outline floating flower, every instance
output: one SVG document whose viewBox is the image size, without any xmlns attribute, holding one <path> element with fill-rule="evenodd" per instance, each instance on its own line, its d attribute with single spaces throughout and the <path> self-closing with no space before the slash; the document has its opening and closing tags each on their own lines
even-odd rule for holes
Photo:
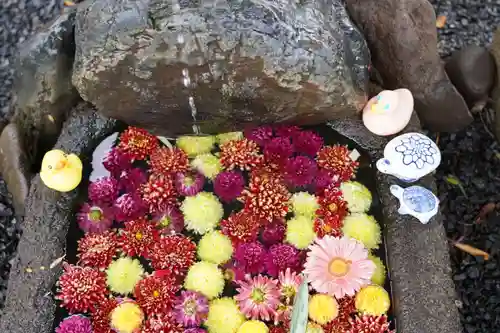
<svg viewBox="0 0 500 333">
<path fill-rule="evenodd" d="M 119 177 L 119 187 L 122 191 L 127 192 L 135 192 L 140 189 L 142 185 L 144 185 L 147 181 L 147 176 L 145 172 L 140 168 L 133 168 L 122 171 Z"/>
<path fill-rule="evenodd" d="M 238 266 L 243 268 L 246 273 L 251 274 L 256 274 L 263 273 L 265 269 L 265 263 L 268 253 L 264 246 L 258 241 L 255 241 L 250 243 L 244 243 L 238 246 L 234 254 L 234 259 L 237 265 Z"/>
<path fill-rule="evenodd" d="M 84 316 L 78 315 L 73 315 L 64 319 L 55 330 L 55 333 L 93 333 L 92 326 L 90 319 Z"/>
<path fill-rule="evenodd" d="M 342 195 L 344 199 L 347 203 L 348 208 L 351 213 L 362 213 L 367 212 L 370 208 L 372 201 L 372 195 L 370 191 L 366 187 L 360 183 L 355 181 L 349 181 L 343 182 L 340 186 L 340 190 L 342 191 Z"/>
<path fill-rule="evenodd" d="M 115 333 L 110 326 L 110 318 L 111 312 L 118 306 L 118 301 L 114 298 L 107 298 L 104 302 L 97 304 L 97 308 L 93 310 L 91 315 L 92 321 L 92 325 L 94 333 Z"/>
<path fill-rule="evenodd" d="M 205 180 L 203 175 L 197 172 L 192 172 L 188 173 L 176 173 L 175 183 L 177 191 L 181 196 L 193 196 L 197 194 L 202 190 L 205 183 Z"/>
<path fill-rule="evenodd" d="M 327 235 L 323 238 L 315 240 L 315 243 L 310 246 L 305 265 L 304 270 L 307 280 L 317 292 L 328 294 L 334 296 L 338 299 L 346 295 L 352 296 L 364 285 L 369 283 L 375 269 L 375 265 L 368 258 L 368 252 L 360 242 L 346 237 L 338 238 Z"/>
<path fill-rule="evenodd" d="M 286 241 L 294 246 L 299 249 L 306 249 L 313 241 L 316 236 L 313 227 L 313 222 L 311 219 L 304 216 L 296 216 L 287 222 Z"/>
<path fill-rule="evenodd" d="M 235 247 L 239 244 L 256 240 L 259 228 L 259 221 L 253 216 L 243 211 L 237 213 L 233 213 L 226 219 L 221 221 L 220 225 L 222 233 L 230 238 L 232 242 Z"/>
<path fill-rule="evenodd" d="M 263 156 L 259 152 L 258 146 L 256 142 L 245 139 L 236 141 L 231 141 L 220 146 L 220 161 L 226 170 L 232 170 L 236 168 L 248 171 L 263 163 Z"/>
<path fill-rule="evenodd" d="M 344 235 L 355 239 L 361 242 L 368 249 L 377 249 L 381 242 L 381 230 L 380 226 L 373 216 L 370 216 L 364 213 L 356 213 L 348 216 L 344 219 L 344 225 L 342 229 Z"/>
<path fill-rule="evenodd" d="M 170 314 L 161 313 L 163 314 L 157 314 L 148 317 L 140 333 L 185 333 L 187 332 L 184 327 L 176 322 L 174 317 Z"/>
<path fill-rule="evenodd" d="M 235 171 L 227 171 L 221 173 L 215 178 L 214 185 L 214 192 L 222 201 L 227 203 L 232 201 L 238 197 L 242 192 L 245 186 L 245 180 L 241 172 Z"/>
<path fill-rule="evenodd" d="M 269 329 L 265 323 L 261 321 L 255 320 L 250 320 L 243 323 L 238 330 L 237 333 L 268 333 Z"/>
<path fill-rule="evenodd" d="M 281 165 L 269 163 L 259 165 L 250 172 L 250 179 L 263 178 L 273 178 L 277 180 L 278 181 L 282 182 L 284 181 L 283 166 Z"/>
<path fill-rule="evenodd" d="M 119 187 L 118 186 L 118 182 L 116 179 L 109 177 L 104 177 L 90 183 L 88 187 L 88 196 L 90 201 L 93 203 L 111 205 L 118 196 Z"/>
<path fill-rule="evenodd" d="M 240 310 L 247 318 L 254 319 L 261 319 L 267 321 L 274 317 L 279 300 L 280 295 L 278 287 L 278 281 L 274 280 L 262 275 L 259 275 L 252 278 L 248 276 L 244 281 L 240 281 L 237 283 L 241 286 L 235 290 L 239 293 L 234 298 L 238 303 Z"/>
<path fill-rule="evenodd" d="M 268 255 L 265 262 L 266 266 L 267 273 L 273 277 L 277 278 L 279 273 L 288 269 L 295 271 L 301 271 L 301 262 L 298 250 L 292 246 L 287 244 L 275 244 L 270 247 Z"/>
<path fill-rule="evenodd" d="M 149 251 L 157 240 L 159 236 L 159 234 L 153 223 L 144 218 L 139 218 L 126 222 L 125 223 L 125 228 L 120 230 L 119 238 L 121 250 L 127 255 L 132 257 L 135 256 L 142 256 L 147 258 Z"/>
<path fill-rule="evenodd" d="M 196 244 L 186 237 L 181 235 L 172 235 L 170 236 L 163 236 L 159 241 L 155 243 L 150 253 L 150 258 L 153 268 L 157 270 L 169 270 L 175 277 L 180 278 L 184 277 L 189 268 L 194 262 L 196 255 Z"/>
<path fill-rule="evenodd" d="M 341 222 L 347 215 L 347 203 L 343 199 L 341 191 L 335 188 L 329 188 L 324 190 L 322 195 L 319 200 L 320 207 L 317 212 L 318 215 L 323 216 L 337 217 Z"/>
<path fill-rule="evenodd" d="M 324 333 L 322 326 L 313 322 L 309 321 L 306 328 L 306 332 L 304 333 Z"/>
<path fill-rule="evenodd" d="M 283 324 L 289 322 L 291 319 L 293 308 L 292 304 L 291 304 L 284 302 L 280 302 L 277 307 L 276 310 L 274 317 L 274 324 L 283 323 Z"/>
<path fill-rule="evenodd" d="M 151 275 L 142 279 L 135 285 L 134 292 L 134 297 L 138 305 L 145 311 L 148 316 L 155 314 L 166 313 L 171 310 L 175 299 L 175 294 L 180 288 L 173 277 L 167 276 L 160 277 L 156 275 Z"/>
<path fill-rule="evenodd" d="M 313 186 L 314 190 L 317 195 L 322 195 L 324 190 L 328 188 L 335 188 L 340 186 L 340 177 L 329 170 L 320 168 L 319 169 L 315 177 Z"/>
<path fill-rule="evenodd" d="M 167 176 L 171 174 L 180 173 L 186 172 L 189 168 L 189 162 L 187 154 L 182 150 L 176 147 L 170 148 L 162 147 L 157 149 L 152 152 L 150 157 L 149 164 L 152 172 L 158 174 L 162 175 Z"/>
<path fill-rule="evenodd" d="M 99 269 L 106 269 L 112 261 L 118 250 L 118 240 L 114 232 L 110 231 L 106 231 L 100 234 L 88 233 L 78 241 L 78 265 L 92 267 Z"/>
<path fill-rule="evenodd" d="M 206 319 L 208 315 L 209 307 L 207 298 L 201 294 L 196 292 L 188 291 L 182 291 L 181 295 L 176 299 L 173 313 L 175 318 L 177 322 L 187 328 L 192 327 L 200 326 Z"/>
<path fill-rule="evenodd" d="M 316 233 L 317 237 L 322 238 L 326 235 L 330 235 L 336 237 L 340 237 L 343 235 L 342 231 L 343 221 L 337 216 L 320 216 L 315 218 L 314 223 L 314 232 Z"/>
<path fill-rule="evenodd" d="M 291 186 L 296 187 L 302 187 L 308 185 L 312 183 L 316 175 L 318 169 L 315 161 L 308 157 L 304 156 L 296 156 L 298 157 L 289 158 L 286 163 L 285 168 L 285 179 Z"/>
<path fill-rule="evenodd" d="M 178 208 L 174 204 L 166 207 L 162 210 L 155 213 L 153 217 L 153 223 L 161 229 L 161 233 L 167 235 L 180 233 L 184 228 L 184 218 L 182 214 Z"/>
<path fill-rule="evenodd" d="M 207 320 L 205 321 L 205 325 L 208 329 L 209 332 L 215 333 L 235 333 L 245 320 L 236 303 L 232 298 L 226 297 L 222 297 L 211 302 L 209 306 L 209 311 Z"/>
<path fill-rule="evenodd" d="M 286 231 L 286 226 L 283 220 L 279 219 L 275 219 L 270 224 L 265 225 L 261 235 L 262 241 L 265 245 L 270 246 L 275 244 L 280 243 L 284 240 Z"/>
<path fill-rule="evenodd" d="M 205 296 L 210 300 L 217 297 L 222 293 L 225 283 L 223 274 L 216 264 L 202 261 L 194 264 L 190 267 L 184 282 L 184 287 L 188 290 L 199 292 Z"/>
<path fill-rule="evenodd" d="M 272 137 L 273 135 L 273 131 L 272 127 L 267 125 L 263 125 L 263 126 L 251 128 L 247 128 L 244 132 L 244 134 L 245 138 L 255 142 L 259 145 L 262 146 L 266 144 Z"/>
<path fill-rule="evenodd" d="M 103 165 L 114 177 L 118 177 L 124 170 L 131 168 L 132 164 L 132 157 L 131 155 L 116 147 L 113 147 L 109 152 L 103 160 Z"/>
<path fill-rule="evenodd" d="M 237 262 L 231 261 L 230 262 L 223 266 L 224 270 L 224 276 L 225 280 L 235 283 L 237 281 L 241 280 L 245 278 L 246 273 L 243 267 L 237 266 Z"/>
<path fill-rule="evenodd" d="M 131 300 L 126 299 L 117 305 L 112 311 L 110 315 L 110 325 L 116 332 L 123 333 L 139 333 L 144 320 L 144 314 L 140 307 L 136 303 Z"/>
<path fill-rule="evenodd" d="M 302 131 L 301 130 L 298 126 L 288 125 L 280 124 L 282 125 L 278 125 L 274 126 L 275 135 L 278 137 L 291 137 L 295 136 L 298 132 Z"/>
<path fill-rule="evenodd" d="M 177 147 L 181 149 L 191 157 L 194 157 L 203 154 L 210 153 L 214 147 L 215 141 L 215 137 L 211 136 L 182 136 L 177 139 L 176 143 Z"/>
<path fill-rule="evenodd" d="M 205 234 L 201 239 L 198 244 L 198 256 L 201 260 L 217 264 L 219 265 L 227 262 L 230 260 L 233 253 L 233 247 L 231 241 L 229 237 L 217 230 L 215 231 L 211 231 Z"/>
<path fill-rule="evenodd" d="M 293 135 L 293 142 L 296 152 L 304 154 L 312 157 L 316 155 L 323 145 L 323 141 L 322 137 L 311 131 L 301 131 Z"/>
<path fill-rule="evenodd" d="M 101 233 L 109 229 L 113 222 L 113 210 L 107 206 L 94 204 L 95 205 L 91 205 L 85 202 L 77 214 L 77 221 L 79 226 L 84 232 L 89 233 Z"/>
<path fill-rule="evenodd" d="M 331 146 L 326 146 L 319 150 L 318 154 L 316 159 L 319 166 L 325 169 L 330 170 L 334 173 L 339 176 L 341 182 L 350 180 L 354 175 L 359 163 L 352 160 L 350 156 L 350 152 L 346 146 L 336 145 Z"/>
<path fill-rule="evenodd" d="M 279 271 L 279 283 L 281 296 L 285 298 L 286 304 L 291 304 L 293 301 L 297 293 L 299 288 L 303 281 L 303 277 L 293 271 L 289 268 L 284 271 Z"/>
<path fill-rule="evenodd" d="M 270 163 L 275 164 L 282 167 L 284 166 L 286 161 L 294 152 L 294 148 L 289 138 L 285 137 L 278 137 L 271 140 L 265 145 L 264 152 L 264 157 L 266 162 Z"/>
<path fill-rule="evenodd" d="M 108 293 L 106 286 L 105 274 L 104 273 L 89 267 L 82 267 L 64 263 L 63 266 L 64 271 L 57 283 L 57 293 L 56 298 L 62 302 L 61 306 L 68 310 L 69 314 L 79 312 L 83 313 L 94 310 L 97 305 L 105 301 Z"/>
<path fill-rule="evenodd" d="M 379 316 L 363 315 L 365 316 L 356 316 L 354 320 L 351 321 L 351 328 L 344 332 L 349 333 L 393 333 L 396 332 L 389 329 L 390 324 L 388 320 L 386 315 Z"/>
<path fill-rule="evenodd" d="M 212 154 L 202 154 L 197 156 L 191 163 L 192 167 L 209 179 L 212 180 L 222 171 L 222 166 L 220 161 L 217 157 Z"/>
<path fill-rule="evenodd" d="M 115 216 L 117 220 L 122 221 L 138 218 L 142 216 L 147 212 L 147 208 L 144 202 L 141 197 L 138 193 L 125 193 L 118 198 L 115 202 L 113 206 L 116 216 Z"/>
<path fill-rule="evenodd" d="M 292 210 L 295 215 L 300 215 L 305 216 L 310 218 L 314 218 L 316 216 L 316 212 L 320 206 L 319 206 L 317 198 L 313 195 L 306 192 L 297 192 L 292 195 L 290 202 L 291 202 Z"/>
<path fill-rule="evenodd" d="M 170 205 L 174 205 L 177 201 L 177 192 L 174 184 L 173 175 L 165 176 L 157 174 L 152 174 L 149 178 L 147 183 L 141 187 L 141 192 L 143 201 L 148 205 L 150 213 L 155 213 L 163 210 Z"/>
<path fill-rule="evenodd" d="M 209 192 L 199 192 L 196 196 L 186 197 L 181 206 L 181 211 L 183 212 L 186 226 L 186 229 L 191 230 L 199 234 L 203 234 L 215 228 L 223 217 L 223 207 L 215 195 Z"/>
<path fill-rule="evenodd" d="M 147 132 L 146 130 L 135 127 L 129 127 L 120 135 L 119 139 L 120 141 L 117 147 L 122 151 L 126 153 L 130 156 L 132 161 L 137 160 L 144 160 L 156 150 L 158 149 L 159 143 L 157 137 Z"/>
<path fill-rule="evenodd" d="M 378 285 L 369 285 L 360 289 L 357 293 L 355 299 L 355 306 L 359 313 L 377 316 L 385 314 L 389 310 L 390 304 L 390 298 L 388 292 L 382 287 Z"/>
<path fill-rule="evenodd" d="M 200 328 L 190 328 L 186 330 L 185 329 L 184 333 L 205 333 L 208 332 L 204 329 Z"/>
<path fill-rule="evenodd" d="M 334 320 L 337 316 L 339 312 L 338 304 L 334 297 L 328 295 L 320 294 L 316 294 L 311 297 L 308 305 L 309 313 L 309 318 L 320 325 L 324 325 Z"/>
<path fill-rule="evenodd" d="M 272 326 L 271 328 L 270 326 L 270 330 L 269 333 L 288 333 L 288 331 L 282 326 Z"/>
<path fill-rule="evenodd" d="M 237 140 L 241 140 L 243 137 L 243 132 L 230 132 L 226 133 L 219 134 L 215 137 L 220 146 L 221 145 L 230 141 Z"/>
<path fill-rule="evenodd" d="M 370 253 L 368 257 L 375 265 L 375 270 L 371 279 L 371 281 L 375 284 L 382 286 L 384 285 L 386 277 L 386 269 L 384 264 L 380 258 L 371 254 Z"/>
<path fill-rule="evenodd" d="M 136 285 L 142 278 L 144 274 L 144 270 L 139 260 L 128 257 L 122 257 L 112 262 L 106 271 L 107 279 L 107 284 L 112 292 L 124 295 L 131 293 Z"/>
<path fill-rule="evenodd" d="M 323 326 L 325 333 L 334 333 L 345 332 L 349 330 L 351 326 L 351 318 L 354 313 L 356 313 L 354 298 L 349 296 L 345 296 L 338 300 L 339 308 L 339 312 L 337 317 L 332 321 Z"/>
</svg>

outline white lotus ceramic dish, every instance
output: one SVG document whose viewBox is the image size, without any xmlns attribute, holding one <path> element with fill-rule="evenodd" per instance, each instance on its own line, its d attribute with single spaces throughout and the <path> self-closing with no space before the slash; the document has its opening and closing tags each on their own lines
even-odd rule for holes
<svg viewBox="0 0 500 333">
<path fill-rule="evenodd" d="M 439 209 L 439 200 L 432 192 L 425 188 L 420 186 L 411 186 L 407 188 L 403 188 L 397 185 L 392 185 L 389 192 L 399 199 L 400 205 L 398 212 L 403 215 L 411 215 L 418 219 L 421 223 L 426 224 L 429 222 L 432 217 L 436 215 Z"/>
</svg>

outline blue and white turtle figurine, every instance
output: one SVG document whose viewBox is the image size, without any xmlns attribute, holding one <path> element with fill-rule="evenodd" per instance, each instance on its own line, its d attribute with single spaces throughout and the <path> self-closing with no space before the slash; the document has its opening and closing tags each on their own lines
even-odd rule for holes
<svg viewBox="0 0 500 333">
<path fill-rule="evenodd" d="M 436 144 L 428 137 L 420 133 L 407 133 L 399 136 L 389 141 L 384 150 L 384 158 L 378 160 L 376 163 L 377 168 L 380 172 L 392 175 L 406 182 L 414 182 L 426 175 L 434 171 L 439 165 L 441 161 L 441 154 Z"/>
<path fill-rule="evenodd" d="M 429 222 L 432 217 L 436 215 L 439 209 L 439 200 L 432 192 L 425 188 L 420 186 L 411 186 L 407 188 L 403 188 L 397 185 L 390 185 L 390 191 L 395 197 L 399 199 L 400 205 L 398 212 L 403 215 L 411 215 L 418 219 L 421 223 L 426 224 Z"/>
</svg>

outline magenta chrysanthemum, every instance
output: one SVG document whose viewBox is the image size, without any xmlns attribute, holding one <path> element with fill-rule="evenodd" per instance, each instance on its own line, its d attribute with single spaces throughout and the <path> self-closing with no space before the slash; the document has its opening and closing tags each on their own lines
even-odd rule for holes
<svg viewBox="0 0 500 333">
<path fill-rule="evenodd" d="M 154 269 L 159 270 L 168 270 L 176 277 L 183 278 L 196 259 L 196 244 L 186 237 L 179 235 L 173 235 L 161 237 L 159 241 L 155 243 L 150 254 L 151 263 Z"/>
<path fill-rule="evenodd" d="M 145 172 L 140 168 L 133 168 L 122 171 L 119 177 L 119 188 L 123 191 L 128 193 L 137 191 L 147 180 L 147 176 Z"/>
<path fill-rule="evenodd" d="M 163 210 L 167 207 L 176 203 L 177 201 L 177 192 L 174 183 L 173 176 L 165 176 L 157 174 L 152 174 L 149 178 L 148 182 L 141 187 L 141 191 L 142 197 L 144 202 L 148 205 L 150 213 L 155 213 Z"/>
<path fill-rule="evenodd" d="M 249 242 L 256 240 L 258 235 L 259 225 L 258 220 L 253 216 L 243 211 L 239 211 L 241 212 L 231 214 L 228 218 L 220 222 L 221 232 L 230 238 L 233 244 L 233 247 L 235 247 L 242 243 Z"/>
<path fill-rule="evenodd" d="M 236 289 L 238 293 L 234 298 L 237 302 L 242 313 L 248 318 L 256 320 L 260 319 L 263 320 L 268 321 L 275 317 L 278 304 L 279 304 L 280 294 L 278 287 L 278 281 L 261 275 L 259 275 L 252 278 L 248 277 L 243 281 L 237 281 L 240 287 Z"/>
<path fill-rule="evenodd" d="M 159 237 L 159 233 L 155 225 L 145 218 L 141 217 L 136 219 L 125 222 L 125 228 L 121 229 L 119 237 L 120 246 L 122 251 L 129 256 L 142 256 L 148 259 L 149 252 Z"/>
<path fill-rule="evenodd" d="M 270 246 L 274 244 L 280 243 L 284 240 L 286 231 L 286 226 L 283 220 L 279 219 L 275 219 L 269 224 L 265 226 L 263 230 L 261 235 L 262 241 L 265 245 Z"/>
<path fill-rule="evenodd" d="M 300 251 L 288 244 L 276 244 L 271 246 L 269 250 L 269 254 L 266 260 L 266 265 L 267 273 L 273 277 L 278 277 L 278 273 L 281 271 L 285 271 L 288 267 L 293 271 L 297 272 L 301 270 Z"/>
<path fill-rule="evenodd" d="M 65 318 L 59 325 L 56 329 L 54 333 L 93 333 L 92 325 L 90 319 L 84 316 L 78 315 L 72 315 L 72 316 Z"/>
<path fill-rule="evenodd" d="M 316 175 L 318 169 L 315 161 L 305 156 L 298 156 L 293 158 L 288 159 L 285 166 L 285 179 L 287 183 L 294 187 L 302 187 L 308 185 L 312 183 Z"/>
<path fill-rule="evenodd" d="M 109 177 L 99 178 L 96 182 L 91 182 L 88 187 L 88 196 L 90 201 L 94 203 L 107 204 L 112 204 L 116 199 L 118 197 L 119 191 L 118 181 L 116 179 Z"/>
<path fill-rule="evenodd" d="M 107 298 L 103 303 L 97 304 L 97 308 L 93 310 L 91 315 L 92 321 L 92 326 L 95 333 L 115 333 L 115 331 L 111 329 L 110 324 L 110 320 L 109 318 L 111 313 L 116 307 L 118 305 L 118 301 L 114 298 Z"/>
<path fill-rule="evenodd" d="M 184 333 L 205 333 L 208 332 L 204 329 L 200 328 L 191 328 L 186 330 L 185 329 Z"/>
<path fill-rule="evenodd" d="M 275 164 L 279 166 L 283 166 L 288 158 L 293 154 L 294 148 L 289 138 L 287 137 L 278 137 L 271 140 L 265 145 L 264 152 L 264 156 L 267 163 Z"/>
<path fill-rule="evenodd" d="M 144 278 L 135 285 L 134 292 L 134 296 L 137 303 L 146 313 L 148 315 L 166 313 L 172 309 L 172 306 L 175 299 L 175 293 L 180 289 L 180 285 L 176 283 L 175 279 L 169 276 L 160 276 L 151 275 Z"/>
<path fill-rule="evenodd" d="M 85 232 L 90 233 L 101 233 L 109 229 L 113 222 L 113 211 L 110 207 L 106 206 L 96 205 L 91 205 L 87 203 L 84 203 L 79 211 L 76 215 L 78 224 L 81 229 Z"/>
<path fill-rule="evenodd" d="M 173 313 L 178 323 L 182 325 L 187 328 L 192 327 L 200 326 L 207 317 L 209 308 L 208 305 L 208 301 L 206 297 L 199 293 L 191 291 L 182 291 L 181 295 L 177 299 L 175 302 Z"/>
<path fill-rule="evenodd" d="M 115 202 L 113 206 L 116 216 L 115 216 L 117 220 L 122 221 L 138 218 L 142 216 L 147 212 L 147 208 L 144 202 L 139 194 L 134 192 L 135 193 L 127 193 L 120 196 Z"/>
<path fill-rule="evenodd" d="M 153 217 L 153 223 L 158 227 L 159 227 L 162 234 L 167 235 L 176 234 L 181 232 L 184 228 L 184 219 L 183 215 L 179 209 L 175 205 L 171 205 L 166 207 L 162 210 L 156 213 Z"/>
<path fill-rule="evenodd" d="M 297 133 L 301 131 L 301 129 L 297 126 L 282 124 L 274 126 L 274 131 L 276 136 L 279 137 L 291 137 L 295 135 Z"/>
<path fill-rule="evenodd" d="M 317 195 L 322 195 L 323 191 L 328 188 L 331 188 L 340 186 L 340 178 L 338 175 L 334 175 L 331 171 L 325 169 L 319 168 L 314 181 L 314 190 Z"/>
<path fill-rule="evenodd" d="M 175 184 L 178 194 L 182 196 L 194 196 L 202 190 L 205 183 L 205 179 L 203 175 L 197 172 L 191 172 L 187 173 L 177 173 L 175 179 Z"/>
<path fill-rule="evenodd" d="M 246 274 L 244 267 L 237 266 L 237 263 L 233 260 L 232 260 L 223 266 L 224 272 L 224 278 L 229 281 L 231 282 L 235 282 L 244 279 Z"/>
<path fill-rule="evenodd" d="M 351 320 L 351 327 L 345 333 L 394 333 L 395 331 L 390 330 L 390 323 L 386 315 L 377 316 L 367 315 L 362 316 L 356 316 L 354 320 Z"/>
<path fill-rule="evenodd" d="M 92 233 L 87 233 L 83 238 L 78 241 L 78 264 L 85 267 L 86 266 L 101 269 L 107 268 L 112 261 L 118 250 L 118 241 L 115 233 L 111 231 L 106 231 L 100 234 Z"/>
<path fill-rule="evenodd" d="M 244 131 L 244 137 L 255 142 L 261 146 L 265 145 L 272 137 L 273 135 L 273 130 L 271 126 L 266 125 L 258 127 L 250 128 L 249 128 Z"/>
<path fill-rule="evenodd" d="M 253 274 L 258 274 L 264 272 L 265 268 L 265 263 L 267 256 L 267 251 L 263 245 L 259 242 L 255 241 L 250 243 L 244 243 L 238 246 L 234 254 L 234 258 L 237 266 L 242 267 L 246 273 Z"/>
<path fill-rule="evenodd" d="M 151 134 L 145 130 L 140 128 L 134 127 L 129 127 L 120 135 L 119 139 L 120 141 L 117 147 L 121 150 L 126 153 L 130 156 L 132 161 L 139 160 L 143 160 L 147 158 L 151 153 L 158 149 L 159 143 L 157 137 Z"/>
<path fill-rule="evenodd" d="M 324 144 L 322 137 L 311 131 L 300 131 L 293 136 L 293 142 L 295 149 L 296 153 L 301 153 L 309 156 L 314 157 Z"/>
<path fill-rule="evenodd" d="M 259 148 L 256 142 L 246 139 L 242 139 L 240 140 L 236 140 L 230 141 L 220 146 L 220 161 L 226 170 L 232 170 L 236 168 L 243 170 L 250 170 L 262 164 L 263 160 L 263 156 L 259 152 Z"/>
<path fill-rule="evenodd" d="M 130 155 L 121 150 L 114 146 L 106 156 L 103 161 L 104 166 L 114 177 L 118 177 L 124 170 L 131 168 L 132 164 L 132 159 Z"/>
<path fill-rule="evenodd" d="M 349 149 L 345 146 L 337 145 L 332 146 L 326 146 L 321 149 L 318 153 L 316 158 L 318 165 L 322 168 L 329 170 L 334 174 L 338 175 L 341 182 L 347 181 L 354 177 L 355 172 L 359 164 L 359 163 L 351 159 Z"/>
<path fill-rule="evenodd" d="M 83 267 L 66 264 L 63 264 L 64 271 L 57 283 L 57 293 L 56 298 L 62 302 L 61 306 L 67 309 L 69 313 L 75 313 L 79 312 L 84 313 L 91 311 L 99 304 L 106 301 L 108 293 L 105 273 L 89 267 Z"/>
<path fill-rule="evenodd" d="M 141 333 L 184 333 L 185 331 L 184 327 L 176 322 L 171 313 L 167 314 L 163 313 L 148 317 L 143 328 L 142 327 Z"/>
<path fill-rule="evenodd" d="M 235 199 L 241 194 L 243 190 L 245 185 L 245 181 L 243 176 L 241 172 L 235 171 L 226 171 L 218 174 L 214 181 L 214 191 L 217 196 L 224 202 L 230 202 Z"/>
<path fill-rule="evenodd" d="M 149 163 L 153 173 L 161 174 L 166 176 L 171 174 L 180 173 L 186 172 L 189 168 L 189 162 L 187 154 L 182 150 L 176 147 L 172 148 L 162 147 L 153 151 L 150 157 Z"/>
</svg>

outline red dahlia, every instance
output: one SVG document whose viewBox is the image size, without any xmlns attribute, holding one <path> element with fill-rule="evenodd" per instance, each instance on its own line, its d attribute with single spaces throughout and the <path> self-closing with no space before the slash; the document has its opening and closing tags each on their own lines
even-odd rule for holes
<svg viewBox="0 0 500 333">
<path fill-rule="evenodd" d="M 390 324 L 386 315 L 377 316 L 367 315 L 362 316 L 356 316 L 354 320 L 351 320 L 351 326 L 349 330 L 345 331 L 347 333 L 392 333 L 395 332 L 389 329 Z"/>
<path fill-rule="evenodd" d="M 142 256 L 147 258 L 150 250 L 159 237 L 159 231 L 157 230 L 155 225 L 143 217 L 131 221 L 125 222 L 125 228 L 121 230 L 119 239 L 121 250 L 129 256 Z"/>
<path fill-rule="evenodd" d="M 134 127 L 129 127 L 120 135 L 119 139 L 120 141 L 117 147 L 121 150 L 129 155 L 132 161 L 137 160 L 142 160 L 146 159 L 149 155 L 159 147 L 159 143 L 157 137 L 151 134 L 145 130 L 140 128 Z"/>
<path fill-rule="evenodd" d="M 70 314 L 81 312 L 85 313 L 94 309 L 99 304 L 106 300 L 108 293 L 106 282 L 106 277 L 105 273 L 89 267 L 84 267 L 76 266 L 65 263 L 63 265 L 64 271 L 57 283 L 57 294 L 56 298 L 62 302 L 61 306 L 67 309 Z"/>
<path fill-rule="evenodd" d="M 337 217 L 341 223 L 346 216 L 348 212 L 347 207 L 347 202 L 343 200 L 342 193 L 339 189 L 335 188 L 329 188 L 324 190 L 323 194 L 318 200 L 320 207 L 316 213 L 320 216 L 331 217 Z"/>
<path fill-rule="evenodd" d="M 141 187 L 142 198 L 149 208 L 149 213 L 155 213 L 163 210 L 170 205 L 177 204 L 177 192 L 175 186 L 174 180 L 172 175 L 166 176 L 158 174 L 152 174 L 149 178 L 148 182 Z"/>
<path fill-rule="evenodd" d="M 287 333 L 287 331 L 284 327 L 278 326 L 272 326 L 269 331 L 269 333 Z"/>
<path fill-rule="evenodd" d="M 109 319 L 111 312 L 115 309 L 119 302 L 114 298 L 110 298 L 97 305 L 97 308 L 91 313 L 92 325 L 94 333 L 116 333 L 110 326 L 110 319 Z"/>
<path fill-rule="evenodd" d="M 323 326 L 324 332 L 327 333 L 342 333 L 346 332 L 351 328 L 351 324 L 352 316 L 356 313 L 355 302 L 354 297 L 346 296 L 338 300 L 339 307 L 339 311 L 338 315 L 334 320 Z"/>
<path fill-rule="evenodd" d="M 99 269 L 106 269 L 112 261 L 118 249 L 118 241 L 115 233 L 111 231 L 105 231 L 99 234 L 95 233 L 87 233 L 83 238 L 78 241 L 78 259 L 79 257 L 78 265 L 91 267 Z"/>
<path fill-rule="evenodd" d="M 185 332 L 185 328 L 181 325 L 177 323 L 171 313 L 166 314 L 162 313 L 163 314 L 158 314 L 153 316 L 149 316 L 144 326 L 141 331 L 141 333 L 181 333 Z"/>
<path fill-rule="evenodd" d="M 342 228 L 343 224 L 342 220 L 340 220 L 338 216 L 317 216 L 314 221 L 314 230 L 317 236 L 320 238 L 324 237 L 326 235 L 330 235 L 336 237 L 341 237 L 343 233 L 342 232 Z"/>
<path fill-rule="evenodd" d="M 234 247 L 242 243 L 250 242 L 256 240 L 259 228 L 259 221 L 250 214 L 243 211 L 241 211 L 237 213 L 232 213 L 228 218 L 220 222 L 221 232 L 230 238 Z"/>
<path fill-rule="evenodd" d="M 151 275 L 146 277 L 137 283 L 134 290 L 134 296 L 137 303 L 146 313 L 149 316 L 155 314 L 165 313 L 171 310 L 175 297 L 175 293 L 179 290 L 180 286 L 176 282 L 174 278 L 167 276 L 160 277 L 155 275 Z"/>
<path fill-rule="evenodd" d="M 337 145 L 332 146 L 326 146 L 319 150 L 316 159 L 319 166 L 327 170 L 331 170 L 334 175 L 338 175 L 341 182 L 350 180 L 354 175 L 359 163 L 351 159 L 349 149 L 345 146 Z"/>
<path fill-rule="evenodd" d="M 259 148 L 256 142 L 243 138 L 245 139 L 230 141 L 220 146 L 220 161 L 226 170 L 232 170 L 236 168 L 247 171 L 260 165 L 263 161 L 263 156 L 259 152 Z"/>
<path fill-rule="evenodd" d="M 181 235 L 162 236 L 154 245 L 150 254 L 150 258 L 152 265 L 155 270 L 169 270 L 176 278 L 183 278 L 192 264 L 194 263 L 196 256 L 196 244 L 186 237 Z"/>
<path fill-rule="evenodd" d="M 189 168 L 189 162 L 187 154 L 182 150 L 176 147 L 173 148 L 161 147 L 152 152 L 151 154 L 149 163 L 152 170 L 152 172 L 160 174 L 166 175 L 179 172 L 186 172 Z"/>
</svg>

